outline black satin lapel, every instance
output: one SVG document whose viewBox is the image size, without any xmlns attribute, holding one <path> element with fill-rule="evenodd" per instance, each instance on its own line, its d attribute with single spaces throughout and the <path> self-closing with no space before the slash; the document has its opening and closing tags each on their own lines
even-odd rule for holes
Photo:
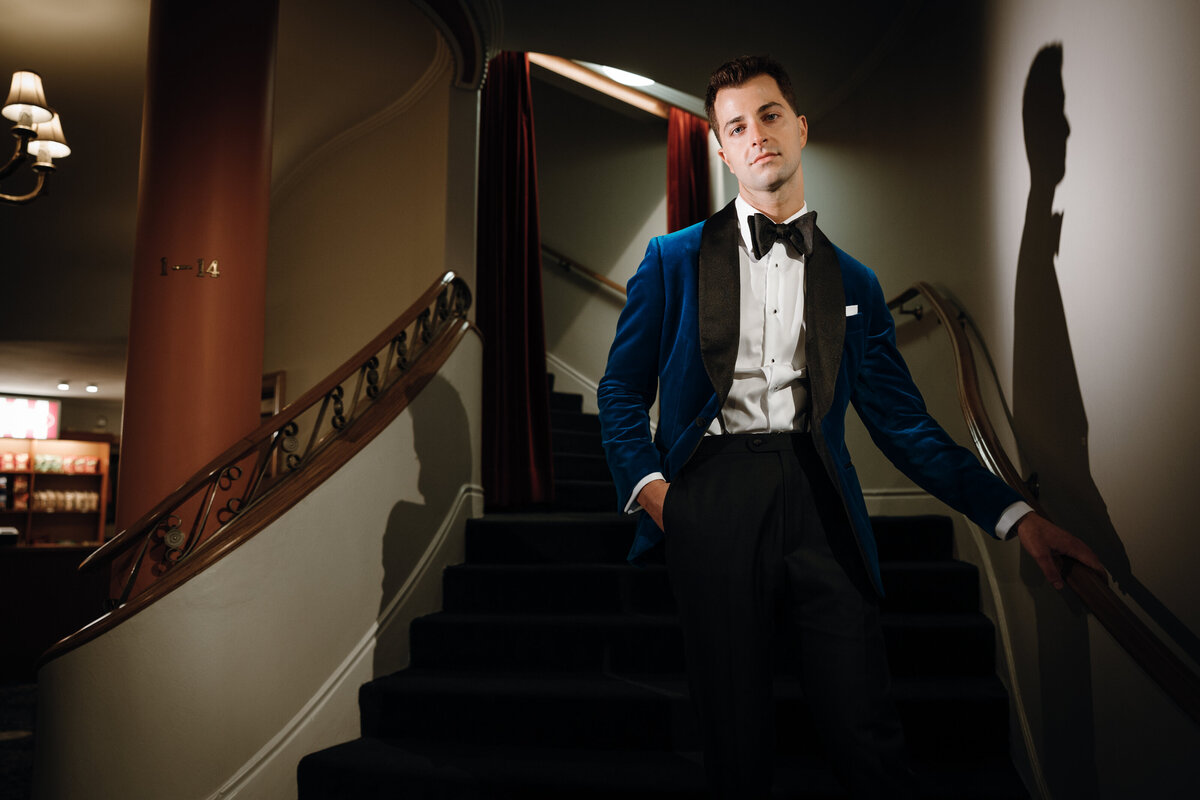
<svg viewBox="0 0 1200 800">
<path fill-rule="evenodd" d="M 845 325 L 845 293 L 839 264 L 833 246 L 818 227 L 814 233 L 813 253 L 806 262 L 805 277 L 805 295 L 806 351 L 814 425 L 823 418 L 831 406 L 844 345 Z"/>
<path fill-rule="evenodd" d="M 705 368 L 723 406 L 731 386 L 740 337 L 740 271 L 738 248 L 739 230 L 734 205 L 731 201 L 726 207 L 709 219 L 703 227 L 698 263 L 698 318 L 701 352 Z"/>
</svg>

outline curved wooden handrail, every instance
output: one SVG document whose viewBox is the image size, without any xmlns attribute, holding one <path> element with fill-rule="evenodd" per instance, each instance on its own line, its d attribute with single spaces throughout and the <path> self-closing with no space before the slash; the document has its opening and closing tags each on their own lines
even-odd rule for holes
<svg viewBox="0 0 1200 800">
<path fill-rule="evenodd" d="M 421 360 L 439 347 L 440 338 L 453 334 L 456 322 L 464 322 L 472 298 L 464 282 L 448 271 L 382 332 L 326 378 L 257 429 L 230 447 L 134 523 L 89 556 L 79 567 L 85 570 L 124 557 L 134 546 L 139 548 L 120 598 L 121 603 L 155 579 L 142 569 L 148 552 L 154 546 L 158 563 L 151 565 L 160 577 L 209 546 L 210 541 L 243 515 L 288 484 L 307 485 L 310 481 L 300 479 L 319 455 L 338 439 L 361 437 L 358 420 L 392 394 L 411 398 L 413 380 L 428 379 Z M 342 387 L 357 378 L 350 393 Z M 301 429 L 305 431 L 306 445 L 300 442 Z"/>
<path fill-rule="evenodd" d="M 548 247 L 543 244 L 541 247 L 542 251 L 565 268 L 575 272 L 592 281 L 619 294 L 623 298 L 627 296 L 626 288 L 614 281 L 572 260 Z"/>
<path fill-rule="evenodd" d="M 211 537 L 187 559 L 182 561 L 164 576 L 117 608 L 55 644 L 40 657 L 37 667 L 64 655 L 111 630 L 150 606 L 214 564 L 259 533 L 343 465 L 392 422 L 435 375 L 468 332 L 481 335 L 472 323 L 461 319 L 437 337 L 420 361 L 415 364 L 402 385 L 364 411 L 356 420 L 353 431 L 322 450 L 296 479 L 283 484 Z"/>
<path fill-rule="evenodd" d="M 1200 723 L 1200 678 L 1127 606 L 1110 586 L 1107 578 L 1065 557 L 1062 571 L 1064 579 L 1088 609 L 1134 659 L 1180 706 L 1195 722 Z M 888 303 L 889 309 L 902 309 L 904 304 L 918 297 L 928 303 L 950 338 L 956 367 L 956 380 L 961 408 L 977 452 L 986 467 L 1018 492 L 1040 514 L 1048 516 L 1009 458 L 995 431 L 982 401 L 972 348 L 964 329 L 966 315 L 955 307 L 928 283 L 918 282 Z"/>
</svg>

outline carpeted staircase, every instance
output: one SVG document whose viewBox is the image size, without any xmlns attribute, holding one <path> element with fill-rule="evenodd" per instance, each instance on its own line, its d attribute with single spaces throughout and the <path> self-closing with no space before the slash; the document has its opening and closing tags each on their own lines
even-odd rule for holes
<svg viewBox="0 0 1200 800">
<path fill-rule="evenodd" d="M 694 719 L 686 697 L 680 638 L 664 566 L 630 567 L 623 561 L 632 536 L 632 522 L 612 512 L 615 496 L 601 452 L 597 418 L 581 412 L 581 397 L 553 393 L 557 507 L 540 513 L 488 515 L 468 523 L 465 563 L 445 570 L 444 611 L 412 622 L 412 666 L 360 688 L 362 738 L 305 757 L 298 767 L 299 800 L 366 798 L 704 798 L 704 789 Z M 938 517 L 875 519 L 887 595 L 884 622 L 897 699 L 923 796 L 950 799 L 1028 797 L 1008 757 L 1008 697 L 996 677 L 993 626 L 978 610 L 979 581 L 973 566 L 952 560 L 950 520 Z M 774 796 L 808 798 L 843 797 L 807 724 L 804 698 L 788 674 L 786 646 L 781 654 L 776 690 L 780 751 Z"/>
</svg>

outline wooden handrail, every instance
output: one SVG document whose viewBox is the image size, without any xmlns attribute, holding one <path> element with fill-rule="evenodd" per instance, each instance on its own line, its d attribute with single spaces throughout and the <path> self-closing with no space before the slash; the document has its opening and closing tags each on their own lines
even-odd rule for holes
<svg viewBox="0 0 1200 800">
<path fill-rule="evenodd" d="M 625 287 L 607 277 L 577 263 L 543 244 L 541 248 L 543 252 L 564 267 L 581 275 L 595 283 L 599 284 L 617 293 L 624 299 L 627 295 Z"/>
<path fill-rule="evenodd" d="M 354 422 L 353 432 L 341 437 L 320 452 L 304 470 L 269 494 L 208 540 L 205 545 L 127 602 L 52 646 L 39 660 L 38 667 L 68 653 L 118 626 L 204 571 L 261 531 L 291 508 L 309 492 L 335 472 L 391 423 L 436 374 L 468 332 L 479 335 L 478 330 L 467 320 L 459 320 L 437 335 L 400 384 L 369 407 Z"/>
<path fill-rule="evenodd" d="M 412 396 L 407 376 L 412 372 L 426 352 L 457 323 L 464 320 L 472 298 L 464 282 L 448 271 L 388 327 L 320 383 L 222 453 L 135 522 L 89 556 L 79 567 L 86 570 L 110 562 L 138 546 L 120 602 L 155 580 L 143 566 L 152 546 L 158 551 L 154 569 L 161 575 L 193 556 L 217 534 L 283 485 L 295 481 L 315 458 L 388 393 Z M 348 393 L 343 386 L 356 377 L 354 388 Z M 307 444 L 301 444 L 300 432 L 305 428 Z"/>
<path fill-rule="evenodd" d="M 1200 724 L 1200 679 L 1121 599 L 1110 587 L 1107 579 L 1072 559 L 1064 558 L 1063 575 L 1065 581 L 1089 610 L 1130 655 L 1195 722 Z M 888 308 L 902 310 L 903 305 L 919 296 L 928 303 L 950 337 L 956 368 L 956 379 L 960 406 L 976 449 L 985 466 L 1018 492 L 1038 513 L 1048 517 L 1043 507 L 1017 471 L 996 434 L 981 398 L 977 372 L 970 342 L 964 330 L 966 315 L 955 307 L 928 283 L 918 282 L 888 303 Z"/>
</svg>

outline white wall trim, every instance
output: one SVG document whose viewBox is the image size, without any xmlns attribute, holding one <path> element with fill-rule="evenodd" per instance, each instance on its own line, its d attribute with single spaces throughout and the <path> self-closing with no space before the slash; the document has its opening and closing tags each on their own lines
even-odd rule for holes
<svg viewBox="0 0 1200 800">
<path fill-rule="evenodd" d="M 556 384 L 555 391 L 568 391 L 582 394 L 584 399 L 584 410 L 596 413 L 596 395 L 598 387 L 598 382 L 590 378 L 553 353 L 547 351 L 546 356 L 547 368 L 556 375 Z M 562 385 L 563 380 L 572 384 L 569 388 Z"/>
<path fill-rule="evenodd" d="M 389 123 L 404 113 L 440 82 L 443 74 L 453 67 L 453 55 L 442 37 L 438 34 L 435 38 L 435 52 L 428 66 L 414 84 L 398 99 L 352 126 L 342 130 L 338 134 L 315 148 L 284 176 L 277 181 L 272 188 L 272 204 L 281 201 L 308 171 L 340 150 Z"/>
<path fill-rule="evenodd" d="M 405 602 L 436 560 L 436 556 L 463 515 L 470 516 L 475 500 L 483 497 L 483 487 L 473 484 L 464 484 L 418 562 L 385 608 L 381 618 L 374 622 L 338 667 L 292 719 L 216 791 L 206 800 L 226 800 L 234 797 L 251 786 L 255 777 L 270 766 L 272 761 L 285 755 L 287 747 L 308 726 L 317 721 L 322 710 L 357 670 L 358 666 L 373 653 L 378 635 L 391 626 Z"/>
</svg>

